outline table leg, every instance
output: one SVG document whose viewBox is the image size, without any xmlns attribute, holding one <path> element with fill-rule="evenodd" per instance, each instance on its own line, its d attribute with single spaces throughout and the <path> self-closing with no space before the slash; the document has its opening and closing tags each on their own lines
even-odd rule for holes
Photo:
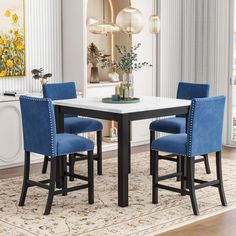
<svg viewBox="0 0 236 236">
<path fill-rule="evenodd" d="M 127 131 L 128 131 L 128 144 L 127 142 L 128 146 L 128 173 L 131 173 L 131 124 L 129 120 L 129 127 Z"/>
<path fill-rule="evenodd" d="M 129 145 L 130 144 L 129 139 L 129 135 L 130 123 L 127 115 L 123 114 L 125 115 L 121 115 L 120 119 L 118 121 L 118 206 L 124 207 L 128 206 L 128 176 L 129 158 L 129 154 L 130 150 Z"/>
<path fill-rule="evenodd" d="M 64 131 L 64 115 L 61 111 L 59 106 L 55 106 L 55 113 L 57 133 L 63 133 Z M 57 188 L 61 188 L 62 187 L 61 178 L 61 164 L 59 159 L 61 158 L 57 158 L 56 163 L 56 186 Z"/>
</svg>

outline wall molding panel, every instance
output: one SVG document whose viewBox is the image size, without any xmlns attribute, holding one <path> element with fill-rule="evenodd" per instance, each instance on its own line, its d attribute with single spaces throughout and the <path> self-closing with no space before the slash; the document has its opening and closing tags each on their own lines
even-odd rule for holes
<svg viewBox="0 0 236 236">
<path fill-rule="evenodd" d="M 182 54 L 182 0 L 161 0 L 158 7 L 160 12 L 161 22 L 161 31 L 158 36 L 159 52 L 158 58 L 158 62 L 159 73 L 158 71 L 159 78 L 157 91 L 159 96 L 172 97 L 176 97 L 176 90 L 178 82 L 182 80 L 182 60 L 181 62 Z"/>
<path fill-rule="evenodd" d="M 0 120 L 1 124 L 5 124 L 0 126 L 0 133 L 6 135 L 0 135 L 0 163 L 11 163 L 18 160 L 17 159 L 22 155 L 23 146 L 22 145 L 22 138 L 21 115 L 18 102 L 14 102 L 8 103 L 9 102 L 0 104 Z M 5 122 L 7 121 L 12 121 L 10 122 Z"/>
<path fill-rule="evenodd" d="M 27 76 L 24 78 L 12 78 L 0 79 L 0 92 L 7 90 L 21 90 L 25 91 L 36 92 L 41 91 L 41 85 L 39 81 L 33 80 L 30 71 L 34 68 L 39 68 L 41 67 L 45 69 L 45 72 L 50 72 L 54 75 L 50 80 L 50 82 L 62 82 L 62 61 L 61 38 L 61 0 L 25 0 L 25 21 L 26 43 L 26 72 Z"/>
</svg>

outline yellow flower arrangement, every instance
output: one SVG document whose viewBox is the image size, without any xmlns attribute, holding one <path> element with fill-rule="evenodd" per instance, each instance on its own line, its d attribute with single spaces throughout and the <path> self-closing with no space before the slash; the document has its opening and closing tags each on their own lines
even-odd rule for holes
<svg viewBox="0 0 236 236">
<path fill-rule="evenodd" d="M 7 39 L 2 39 L 0 36 L 0 45 L 5 45 L 7 41 L 5 40 Z"/>
<path fill-rule="evenodd" d="M 24 29 L 18 24 L 19 22 L 19 15 L 14 12 L 9 11 L 11 10 L 7 10 L 3 13 L 5 17 L 9 18 L 9 28 L 7 33 L 0 33 L 0 76 L 1 78 L 5 77 L 20 76 L 24 76 L 25 74 L 25 56 L 24 33 Z"/>
<path fill-rule="evenodd" d="M 5 70 L 4 70 L 0 72 L 0 77 L 5 77 L 7 75 L 7 71 Z"/>
<path fill-rule="evenodd" d="M 21 64 L 21 58 L 17 57 L 15 59 L 15 63 L 19 65 Z"/>
<path fill-rule="evenodd" d="M 8 59 L 6 62 L 6 66 L 9 68 L 13 68 L 14 64 L 12 60 Z"/>
<path fill-rule="evenodd" d="M 24 49 L 23 48 L 23 46 L 22 42 L 19 42 L 17 45 L 17 49 L 20 50 Z"/>
<path fill-rule="evenodd" d="M 14 31 L 14 35 L 17 36 L 19 35 L 19 32 L 16 28 Z"/>
<path fill-rule="evenodd" d="M 17 14 L 13 14 L 12 17 L 13 24 L 14 22 L 16 24 L 18 22 L 18 18 L 19 19 Z"/>
<path fill-rule="evenodd" d="M 5 15 L 6 17 L 10 17 L 11 15 L 11 14 L 10 10 L 6 10 Z"/>
<path fill-rule="evenodd" d="M 3 54 L 6 54 L 4 55 L 8 54 L 8 50 L 9 52 L 8 48 L 4 48 L 3 50 Z"/>
</svg>

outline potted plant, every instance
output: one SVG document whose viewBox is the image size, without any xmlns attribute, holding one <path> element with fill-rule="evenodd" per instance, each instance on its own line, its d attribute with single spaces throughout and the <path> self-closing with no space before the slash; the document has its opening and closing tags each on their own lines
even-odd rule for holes
<svg viewBox="0 0 236 236">
<path fill-rule="evenodd" d="M 90 83 L 98 83 L 100 82 L 99 79 L 98 65 L 99 63 L 103 64 L 100 66 L 103 68 L 105 68 L 109 62 L 108 58 L 110 55 L 103 54 L 94 43 L 92 43 L 88 46 L 87 57 L 87 64 L 91 64 L 92 66 L 91 68 Z"/>
<path fill-rule="evenodd" d="M 38 69 L 33 69 L 31 72 L 33 76 L 34 79 L 36 80 L 40 80 L 40 82 L 42 85 L 47 83 L 48 82 L 48 78 L 52 77 L 52 74 L 50 73 L 43 74 L 45 73 L 43 73 L 44 69 L 42 68 Z"/>
<path fill-rule="evenodd" d="M 124 83 L 128 83 L 133 82 L 133 76 L 132 72 L 140 69 L 144 66 L 153 66 L 147 62 L 138 62 L 138 56 L 137 52 L 136 52 L 141 45 L 141 43 L 137 43 L 139 44 L 135 45 L 128 50 L 125 45 L 117 45 L 115 46 L 117 50 L 119 55 L 119 59 L 111 64 L 113 65 L 111 66 L 115 67 L 123 72 L 123 81 Z"/>
<path fill-rule="evenodd" d="M 138 44 L 133 46 L 129 49 L 125 48 L 127 47 L 123 45 L 115 45 L 116 48 L 119 56 L 118 60 L 113 62 L 110 62 L 110 66 L 114 67 L 118 69 L 123 72 L 123 85 L 127 86 L 129 91 L 129 97 L 133 97 L 133 76 L 132 72 L 140 69 L 144 66 L 153 66 L 149 63 L 144 61 L 145 62 L 138 62 L 138 56 L 137 52 L 138 48 L 142 45 L 139 42 Z"/>
</svg>

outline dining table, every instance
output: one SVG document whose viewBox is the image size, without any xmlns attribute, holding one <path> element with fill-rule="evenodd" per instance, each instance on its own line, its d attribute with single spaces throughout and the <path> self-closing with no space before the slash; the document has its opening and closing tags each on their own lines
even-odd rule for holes
<svg viewBox="0 0 236 236">
<path fill-rule="evenodd" d="M 148 96 L 140 97 L 140 101 L 136 103 L 126 104 L 114 103 L 114 104 L 102 102 L 102 97 L 84 98 L 57 100 L 53 101 L 55 108 L 55 112 L 57 127 L 57 133 L 61 133 L 64 132 L 64 115 L 67 114 L 95 118 L 99 119 L 115 121 L 117 122 L 118 138 L 118 206 L 123 207 L 127 207 L 129 204 L 129 193 L 128 184 L 130 167 L 131 145 L 131 122 L 134 121 L 147 119 L 184 114 L 188 117 L 189 108 L 190 108 L 191 101 L 172 98 Z"/>
</svg>

